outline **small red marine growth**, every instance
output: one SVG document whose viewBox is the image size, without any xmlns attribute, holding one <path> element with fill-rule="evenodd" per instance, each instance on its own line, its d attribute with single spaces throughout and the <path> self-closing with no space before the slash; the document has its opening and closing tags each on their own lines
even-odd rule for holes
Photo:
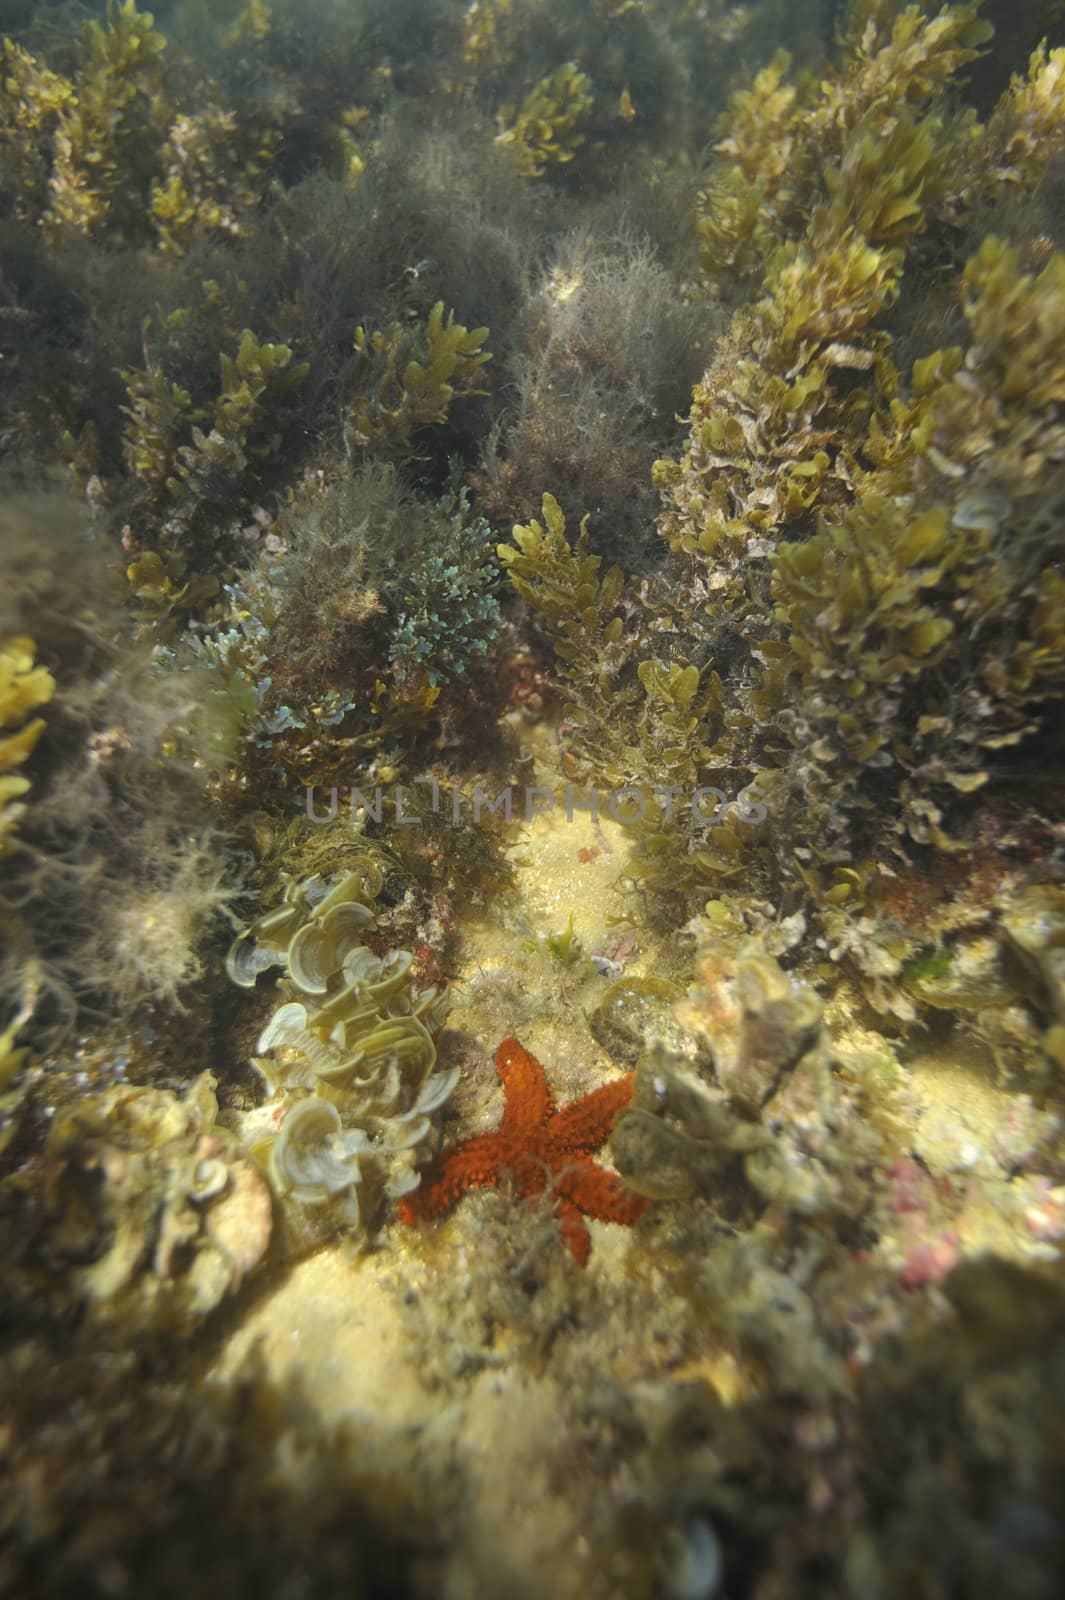
<svg viewBox="0 0 1065 1600">
<path fill-rule="evenodd" d="M 649 1201 L 629 1190 L 620 1179 L 589 1159 L 608 1137 L 617 1113 L 630 1102 L 634 1084 L 631 1073 L 611 1081 L 558 1109 L 541 1065 L 514 1037 L 500 1043 L 494 1058 L 504 1089 L 504 1120 L 497 1131 L 472 1137 L 429 1168 L 420 1187 L 400 1202 L 399 1217 L 407 1225 L 443 1214 L 467 1189 L 497 1185 L 504 1170 L 511 1172 L 523 1195 L 536 1199 L 550 1186 L 563 1237 L 578 1264 L 587 1264 L 591 1243 L 584 1216 L 630 1225 L 644 1212 Z"/>
</svg>

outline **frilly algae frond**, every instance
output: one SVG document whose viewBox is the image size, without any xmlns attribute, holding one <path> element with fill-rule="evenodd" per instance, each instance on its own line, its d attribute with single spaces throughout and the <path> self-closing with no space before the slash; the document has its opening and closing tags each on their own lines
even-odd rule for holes
<svg viewBox="0 0 1065 1600">
<path fill-rule="evenodd" d="M 10 125 L 5 143 L 13 146 L 3 185 L 13 190 L 20 213 L 32 217 L 58 244 L 71 235 L 144 234 L 149 218 L 163 252 L 183 253 L 196 239 L 245 233 L 247 218 L 262 199 L 264 173 L 276 153 L 277 133 L 252 121 L 239 125 L 236 113 L 219 102 L 217 85 L 200 83 L 196 114 L 178 108 L 173 99 L 167 38 L 155 28 L 152 13 L 139 11 L 133 0 L 111 1 L 103 20 L 89 19 L 82 30 L 76 67 L 70 78 L 51 70 L 13 40 L 5 40 L 5 119 Z"/>
<path fill-rule="evenodd" d="M 139 607 L 142 628 L 155 644 L 161 644 L 176 633 L 184 623 L 218 593 L 217 579 L 204 575 L 187 577 L 184 561 L 178 555 L 145 550 L 126 568 L 126 576 Z"/>
<path fill-rule="evenodd" d="M 749 818 L 737 794 L 744 820 L 689 809 L 717 755 L 707 741 L 720 704 L 721 680 L 714 671 L 704 675 L 691 660 L 664 661 L 649 654 L 637 662 L 642 640 L 617 612 L 626 594 L 623 573 L 615 566 L 599 579 L 600 557 L 589 553 L 586 517 L 573 547 L 567 540 L 564 515 L 553 495 L 544 494 L 543 522 L 514 526 L 514 546 L 500 546 L 498 553 L 516 589 L 549 623 L 564 675 L 575 694 L 565 713 L 575 730 L 574 745 L 584 759 L 574 776 L 602 778 L 623 799 L 620 809 L 634 843 L 631 865 L 636 875 L 663 890 L 676 881 L 678 851 L 689 858 L 693 872 L 715 869 L 706 849 L 737 851 Z"/>
<path fill-rule="evenodd" d="M 280 143 L 278 130 L 243 125 L 235 112 L 207 99 L 194 116 L 180 111 L 174 118 L 161 151 L 162 174 L 151 181 L 150 210 L 162 252 L 182 255 L 200 241 L 214 237 L 251 237 L 255 209 L 262 203 L 265 180 Z"/>
<path fill-rule="evenodd" d="M 612 566 L 601 580 L 599 574 L 603 558 L 588 551 L 588 516 L 583 519 L 574 546 L 567 540 L 565 515 L 554 496 L 545 492 L 542 507 L 543 524 L 535 519 L 513 529 L 513 544 L 500 544 L 496 551 L 518 593 L 542 614 L 555 631 L 554 648 L 579 696 L 566 710 L 571 721 L 588 727 L 590 738 L 609 738 L 612 718 L 634 699 L 634 689 L 625 686 L 624 671 L 632 657 L 632 642 L 625 640 L 623 619 L 614 613 L 623 594 L 624 580 L 620 567 Z"/>
<path fill-rule="evenodd" d="M 95 233 L 117 220 L 121 226 L 135 211 L 137 190 L 145 188 L 153 153 L 151 139 L 145 139 L 146 127 L 160 136 L 167 110 L 160 59 L 167 41 L 154 27 L 151 13 L 138 11 L 134 0 L 125 0 L 118 6 L 109 0 L 105 23 L 89 19 L 82 35 L 79 66 L 72 82 L 71 97 L 61 110 L 55 136 L 55 161 L 49 181 L 49 200 L 41 223 L 47 230 Z"/>
<path fill-rule="evenodd" d="M 881 913 L 878 892 L 901 831 L 918 844 L 959 851 L 947 814 L 993 779 L 995 756 L 1048 727 L 1047 711 L 1062 692 L 1056 642 L 1062 585 L 1041 507 L 1058 500 L 1058 254 L 1026 272 L 1016 248 L 991 236 L 959 268 L 971 343 L 922 355 L 908 377 L 895 366 L 890 328 L 911 291 L 911 263 L 971 213 L 976 171 L 985 197 L 1004 184 L 1005 125 L 1039 123 L 1053 143 L 1054 57 L 1038 50 L 986 127 L 949 115 L 943 95 L 989 34 L 968 4 L 926 18 L 915 7 L 854 14 L 839 66 L 817 84 L 787 85 L 780 57 L 733 103 L 721 152 L 745 172 L 704 232 L 735 287 L 744 251 L 762 283 L 735 313 L 694 393 L 686 453 L 654 467 L 664 506 L 658 526 L 678 564 L 634 601 L 617 568 L 602 585 L 584 533 L 571 551 L 555 499 L 545 499 L 544 523 L 519 524 L 501 556 L 519 593 L 542 613 L 575 694 L 567 713 L 581 777 L 637 788 L 651 805 L 654 787 L 754 798 L 766 825 L 719 813 L 709 830 L 670 829 L 660 806 L 632 827 L 634 872 L 655 888 L 727 887 L 749 872 L 773 901 L 810 897 L 794 939 L 816 929 L 835 963 L 856 956 L 874 1004 L 913 1014 L 890 984 L 916 946 Z M 983 668 L 956 650 L 962 627 L 993 643 Z M 1033 159 L 1014 168 L 1016 186 L 1036 186 L 1044 169 Z M 662 628 L 673 637 L 666 661 L 654 652 Z"/>
<path fill-rule="evenodd" d="M 146 367 L 122 372 L 129 399 L 123 445 L 126 464 L 132 478 L 159 504 L 191 505 L 237 485 L 252 459 L 269 457 L 279 447 L 279 435 L 267 433 L 270 403 L 303 382 L 309 369 L 307 363 L 292 363 L 292 350 L 287 345 L 262 343 L 249 328 L 241 332 L 235 356 L 220 353 L 221 387 L 210 411 L 193 408 L 189 391 L 170 381 L 145 345 Z M 199 424 L 210 422 L 208 432 Z"/>
<path fill-rule="evenodd" d="M 430 1131 L 430 1116 L 453 1091 L 458 1070 L 436 1071 L 435 1037 L 446 1014 L 447 999 L 436 988 L 414 989 L 411 954 L 398 949 L 378 957 L 361 941 L 373 920 L 372 904 L 384 882 L 377 857 L 368 854 L 349 860 L 345 874 L 331 885 L 317 876 L 288 887 L 282 904 L 240 934 L 226 964 L 233 980 L 249 988 L 264 969 L 283 963 L 285 1000 L 261 1034 L 254 1063 L 263 1076 L 279 1119 L 279 1133 L 256 1145 L 276 1192 L 299 1207 L 323 1210 L 321 1219 L 296 1221 L 296 1230 L 360 1225 L 363 1185 L 373 1197 L 397 1198 L 418 1184 L 413 1152 Z M 257 1125 L 271 1118 L 268 1108 L 254 1115 Z"/>
<path fill-rule="evenodd" d="M 931 18 L 916 5 L 883 7 L 877 16 L 853 7 L 842 61 L 816 84 L 800 87 L 785 80 L 791 61 L 782 51 L 755 77 L 751 88 L 737 91 L 721 124 L 725 136 L 715 149 L 730 160 L 719 162 L 699 224 L 706 268 L 713 273 L 755 277 L 778 242 L 799 232 L 816 199 L 822 173 L 836 161 L 853 165 L 863 145 L 870 157 L 890 134 L 897 117 L 903 130 L 977 54 L 993 33 L 975 3 L 947 5 Z M 902 148 L 880 156 L 879 180 L 896 191 L 881 216 L 888 228 L 919 223 Z M 930 118 L 922 129 L 923 137 L 953 151 L 965 150 L 974 133 L 965 120 L 949 139 L 942 124 Z M 858 231 L 868 236 L 868 227 L 856 219 Z"/>
<path fill-rule="evenodd" d="M 50 165 L 50 156 L 60 116 L 75 103 L 75 89 L 69 79 L 46 68 L 33 55 L 9 37 L 3 40 L 4 102 L 0 120 L 4 158 L 3 186 L 21 215 L 38 216 L 45 207 Z"/>
<path fill-rule="evenodd" d="M 756 87 L 797 131 L 822 128 L 838 141 L 838 160 L 805 165 L 798 154 L 766 180 L 752 178 L 753 214 L 785 241 L 769 254 L 760 292 L 738 312 L 693 399 L 688 450 L 680 462 L 660 461 L 655 472 L 665 503 L 659 530 L 713 601 L 708 642 L 731 657 L 739 641 L 750 665 L 747 684 L 735 670 L 718 703 L 725 723 L 715 759 L 746 767 L 801 862 L 862 870 L 840 839 L 865 833 L 885 771 L 902 772 L 895 792 L 911 838 L 950 847 L 937 788 L 972 794 L 987 781 L 987 765 L 970 746 L 1002 751 L 1042 725 L 1038 708 L 1059 694 L 1055 639 L 1060 578 L 1033 509 L 1059 493 L 1054 450 L 1037 452 L 1034 440 L 1057 427 L 1058 377 L 1048 338 L 1057 318 L 1060 257 L 1025 275 L 1014 248 L 989 237 L 963 269 L 963 306 L 973 334 L 969 350 L 943 349 L 914 363 L 910 389 L 894 365 L 884 317 L 907 290 L 907 254 L 917 233 L 944 216 L 994 142 L 990 130 L 945 134 L 936 112 L 914 116 L 964 64 L 979 30 L 972 7 L 952 7 L 928 21 L 911 8 L 894 19 L 889 36 L 863 23 L 851 77 L 823 81 L 811 107 L 784 90 L 778 61 Z M 954 645 L 959 624 L 996 640 L 986 669 L 964 667 Z M 1049 63 L 1039 54 L 1028 91 L 1015 83 L 998 116 L 1037 96 Z M 880 82 L 913 74 L 908 111 L 888 110 Z M 1022 455 L 1033 473 L 1018 495 Z M 808 196 L 787 187 L 807 172 Z M 776 850 L 784 882 L 796 871 Z M 760 148 L 736 136 L 733 154 Z M 741 97 L 735 109 L 741 131 L 748 106 Z M 889 833 L 899 815 L 882 814 Z M 1033 165 L 1019 181 L 1036 183 Z"/>
<path fill-rule="evenodd" d="M 214 406 L 213 425 L 208 433 L 193 425 L 191 444 L 178 449 L 178 475 L 193 491 L 202 490 L 210 473 L 236 477 L 246 468 L 250 455 L 268 454 L 277 444 L 262 435 L 265 413 L 264 400 L 268 395 L 282 394 L 303 381 L 309 369 L 307 363 L 292 364 L 292 350 L 286 345 L 261 343 L 250 329 L 243 329 L 235 357 L 223 353 L 220 357 L 222 387 Z"/>
</svg>

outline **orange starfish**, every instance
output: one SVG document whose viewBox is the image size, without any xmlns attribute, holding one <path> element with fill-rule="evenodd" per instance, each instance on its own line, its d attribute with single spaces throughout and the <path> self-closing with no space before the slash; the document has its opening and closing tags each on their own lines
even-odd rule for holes
<svg viewBox="0 0 1065 1600">
<path fill-rule="evenodd" d="M 429 1169 L 420 1188 L 404 1198 L 399 1207 L 399 1218 L 408 1225 L 440 1215 L 467 1189 L 495 1185 L 505 1169 L 512 1172 L 522 1194 L 535 1199 L 551 1186 L 563 1237 L 578 1264 L 586 1265 L 590 1251 L 590 1237 L 582 1215 L 631 1225 L 644 1211 L 649 1201 L 627 1189 L 621 1180 L 587 1158 L 605 1142 L 617 1112 L 629 1103 L 634 1087 L 629 1073 L 558 1109 L 541 1064 L 513 1037 L 499 1045 L 494 1058 L 504 1089 L 504 1116 L 499 1130 L 470 1138 Z"/>
</svg>

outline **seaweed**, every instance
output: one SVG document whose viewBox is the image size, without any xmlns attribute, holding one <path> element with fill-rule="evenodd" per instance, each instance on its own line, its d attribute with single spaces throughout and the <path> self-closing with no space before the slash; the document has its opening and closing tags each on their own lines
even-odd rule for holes
<svg viewBox="0 0 1065 1600">
<path fill-rule="evenodd" d="M 1060 6 L 696 0 L 167 0 L 154 19 L 130 0 L 79 8 L 11 2 L 0 47 L 0 539 L 0 1246 L 9 1301 L 1 1583 L 26 1591 L 187 1590 L 191 1556 L 226 1592 L 396 1592 L 849 1595 L 954 1589 L 1057 1593 L 1054 1412 L 1062 1308 L 1049 1283 L 1065 1232 L 1061 1123 L 1065 1030 L 1060 702 L 1065 691 L 1063 73 Z M 224 1376 L 253 1318 L 279 1373 L 299 1348 L 319 1404 L 353 1414 L 346 1359 L 383 1376 L 358 1425 L 329 1438 L 287 1387 Z M 556 1201 L 586 1185 L 596 1219 L 642 1220 L 577 1283 L 558 1263 Z M 476 1181 L 503 1182 L 460 1208 L 451 1245 L 394 1226 L 438 1209 L 459 1167 Z M 500 1038 L 504 1131 L 527 1124 L 514 1178 L 543 1205 L 509 1205 L 488 1047 Z M 561 1158 L 582 1115 L 628 1182 Z M 515 790 L 557 806 L 522 835 Z M 966 1259 L 992 1246 L 1037 1269 Z M 555 1064 L 549 1084 L 513 1032 Z M 320 1331 L 304 1282 L 325 1286 Z"/>
<path fill-rule="evenodd" d="M 673 419 L 701 371 L 707 346 L 708 303 L 684 303 L 678 291 L 678 269 L 670 257 L 629 225 L 607 240 L 585 225 L 561 237 L 528 300 L 520 343 L 509 364 L 517 394 L 511 412 L 490 435 L 474 484 L 492 519 L 503 524 L 527 520 L 538 508 L 544 487 L 595 513 L 594 536 L 609 545 L 609 556 L 632 570 L 644 570 L 660 558 L 660 546 L 649 536 L 655 509 L 649 464 L 672 437 Z"/>
<path fill-rule="evenodd" d="M 579 126 L 594 105 L 590 79 L 569 61 L 529 90 L 520 107 L 506 106 L 499 111 L 500 132 L 498 142 L 513 149 L 519 170 L 525 178 L 540 178 L 550 163 L 564 164 L 573 160 L 584 140 Z"/>
<path fill-rule="evenodd" d="M 0 798 L 0 854 L 6 853 L 5 836 L 13 831 L 26 807 L 21 799 L 31 787 L 29 779 L 14 771 L 28 759 L 45 726 L 42 717 L 28 718 L 28 713 L 47 703 L 55 692 L 55 681 L 48 669 L 34 664 L 35 645 L 26 635 L 5 639 L 0 646 Z"/>
<path fill-rule="evenodd" d="M 172 743 L 195 706 L 194 684 L 154 672 L 147 647 L 126 635 L 121 571 L 67 494 L 48 489 L 7 495 L 2 511 L 4 558 L 10 569 L 0 613 L 0 637 L 38 640 L 38 666 L 14 681 L 15 694 L 47 694 L 47 717 L 22 725 L 34 735 L 32 804 L 8 833 L 1 909 L 5 935 L 0 987 L 6 1006 L 23 1013 L 35 1036 L 46 1039 L 102 1007 L 127 1018 L 149 1003 L 181 1009 L 191 983 L 202 973 L 201 942 L 233 898 L 238 877 L 229 829 L 208 804 L 202 751 L 178 757 Z"/>
<path fill-rule="evenodd" d="M 428 553 L 412 569 L 403 586 L 402 607 L 389 647 L 389 661 L 404 679 L 423 672 L 434 687 L 441 677 L 467 680 L 473 664 L 487 655 L 499 637 L 500 609 L 495 593 L 499 569 L 489 560 L 494 536 L 484 517 L 471 517 L 468 491 L 462 487 L 437 507 L 444 551 Z M 451 526 L 445 536 L 445 517 Z"/>
<path fill-rule="evenodd" d="M 488 328 L 469 329 L 455 322 L 453 310 L 445 318 L 442 301 L 434 304 L 422 329 L 396 323 L 368 334 L 361 325 L 355 329 L 354 344 L 357 359 L 353 382 L 354 393 L 345 410 L 344 437 L 350 451 L 371 445 L 392 454 L 410 451 L 413 436 L 426 427 L 447 422 L 450 405 L 457 395 L 477 395 L 486 392 L 473 387 L 474 375 L 492 356 L 481 348 L 488 336 Z"/>
</svg>

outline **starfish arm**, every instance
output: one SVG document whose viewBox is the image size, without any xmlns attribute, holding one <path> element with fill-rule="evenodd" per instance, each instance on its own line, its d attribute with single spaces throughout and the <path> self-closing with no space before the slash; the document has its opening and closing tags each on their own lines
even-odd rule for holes
<svg viewBox="0 0 1065 1600">
<path fill-rule="evenodd" d="M 450 1153 L 436 1166 L 428 1169 L 419 1188 L 408 1195 L 401 1202 L 397 1212 L 401 1221 L 409 1224 L 439 1216 L 451 1206 L 466 1189 L 493 1185 L 499 1179 L 499 1136 L 495 1133 L 488 1133 L 471 1139 Z"/>
<path fill-rule="evenodd" d="M 548 1086 L 543 1068 L 534 1056 L 522 1046 L 516 1038 L 510 1037 L 501 1043 L 495 1053 L 495 1063 L 504 1088 L 503 1132 L 520 1141 L 531 1136 L 555 1110 L 555 1102 Z"/>
<path fill-rule="evenodd" d="M 577 1207 L 564 1200 L 559 1200 L 556 1205 L 556 1214 L 559 1220 L 561 1236 L 579 1266 L 587 1266 L 591 1248 L 591 1240 L 589 1232 Z"/>
<path fill-rule="evenodd" d="M 577 1160 L 558 1172 L 556 1180 L 556 1193 L 561 1196 L 562 1202 L 595 1219 L 630 1225 L 645 1211 L 649 1203 L 647 1199 L 631 1190 L 618 1177 L 591 1161 Z"/>
<path fill-rule="evenodd" d="M 633 1074 L 627 1074 L 602 1085 L 585 1096 L 566 1105 L 551 1118 L 547 1132 L 549 1146 L 555 1151 L 579 1154 L 590 1154 L 599 1148 L 609 1135 L 617 1113 L 630 1103 L 633 1091 Z"/>
</svg>

